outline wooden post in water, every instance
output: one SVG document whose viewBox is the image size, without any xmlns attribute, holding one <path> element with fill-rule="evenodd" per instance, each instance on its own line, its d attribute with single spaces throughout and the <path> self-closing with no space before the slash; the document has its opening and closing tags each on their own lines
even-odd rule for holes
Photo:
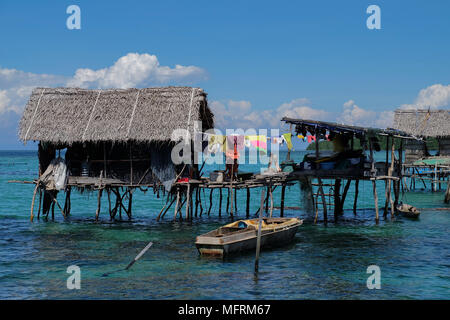
<svg viewBox="0 0 450 320">
<path fill-rule="evenodd" d="M 321 195 L 323 207 L 324 224 L 325 223 L 326 225 L 328 221 L 327 216 L 327 205 L 326 200 L 323 189 L 322 182 L 321 178 L 318 178 L 319 187 L 318 189 L 318 193 L 322 194 Z"/>
<path fill-rule="evenodd" d="M 450 203 L 450 176 L 447 183 L 447 187 L 444 200 L 445 203 Z"/>
<path fill-rule="evenodd" d="M 341 204 L 340 193 L 341 183 L 341 179 L 337 179 L 335 180 L 334 191 L 334 215 L 335 223 L 338 219 L 338 215 L 342 213 L 340 213 Z"/>
<path fill-rule="evenodd" d="M 210 192 L 209 201 L 209 208 L 207 214 L 209 216 L 210 216 L 210 212 L 212 207 L 212 198 L 213 190 L 215 190 L 211 188 Z"/>
<path fill-rule="evenodd" d="M 231 193 L 230 188 L 228 188 L 227 201 L 227 203 L 226 212 L 229 213 L 230 197 Z"/>
<path fill-rule="evenodd" d="M 173 220 L 175 221 L 177 216 L 179 204 L 180 198 L 180 190 L 178 186 L 177 188 L 177 192 L 176 203 L 174 211 L 174 216 Z"/>
<path fill-rule="evenodd" d="M 34 208 L 35 199 L 37 191 L 39 187 L 39 182 L 38 182 L 35 187 L 33 194 L 31 206 L 30 221 L 33 222 L 34 216 L 33 210 Z"/>
<path fill-rule="evenodd" d="M 130 221 L 132 217 L 132 203 L 133 193 L 133 189 L 131 188 L 130 187 L 128 191 L 129 195 L 128 210 L 127 212 L 128 218 Z"/>
<path fill-rule="evenodd" d="M 265 187 L 261 188 L 261 199 L 259 215 L 258 227 L 257 238 L 256 251 L 255 262 L 255 266 L 254 270 L 255 274 L 257 274 L 259 269 L 259 259 L 260 251 L 261 239 L 262 219 L 263 211 L 264 207 L 264 203 L 265 193 L 264 188 Z"/>
<path fill-rule="evenodd" d="M 221 217 L 222 201 L 222 188 L 219 188 L 219 192 L 220 190 L 219 195 L 219 217 Z"/>
<path fill-rule="evenodd" d="M 191 197 L 190 186 L 191 188 L 189 181 L 187 185 L 186 199 L 187 203 L 186 204 L 185 218 L 186 220 L 189 219 L 189 215 L 193 213 L 190 213 L 190 205 Z"/>
<path fill-rule="evenodd" d="M 249 218 L 249 214 L 250 200 L 250 188 L 247 187 L 246 190 L 247 195 L 246 202 L 246 218 Z"/>
<path fill-rule="evenodd" d="M 373 154 L 373 149 L 372 142 L 369 137 L 370 156 L 371 164 L 371 178 L 373 186 L 374 202 L 375 206 L 375 210 L 376 216 L 375 218 L 377 225 L 379 221 L 378 202 L 378 197 L 376 187 L 376 175 L 375 162 Z"/>
<path fill-rule="evenodd" d="M 357 209 L 357 202 L 359 190 L 359 180 L 358 178 L 355 182 L 355 194 L 354 198 L 353 211 L 354 215 L 356 215 Z"/>
<path fill-rule="evenodd" d="M 43 189 L 39 188 L 39 200 L 38 213 L 37 217 L 39 220 L 40 216 L 41 209 L 42 195 L 42 190 Z"/>
<path fill-rule="evenodd" d="M 285 192 L 286 186 L 284 183 L 282 186 L 281 195 L 280 212 L 280 217 L 283 217 L 284 215 L 284 210 L 285 196 Z"/>
<path fill-rule="evenodd" d="M 195 216 L 196 218 L 198 213 L 199 199 L 199 189 L 197 186 L 195 193 Z"/>
<path fill-rule="evenodd" d="M 273 191 L 271 186 L 271 184 L 269 188 L 270 202 L 270 212 L 269 210 L 270 214 L 270 218 L 272 218 L 274 204 L 273 199 Z"/>
<path fill-rule="evenodd" d="M 101 198 L 103 190 L 104 189 L 99 189 L 98 193 L 97 206 L 96 216 L 95 220 L 98 221 L 100 211 L 101 207 Z"/>
<path fill-rule="evenodd" d="M 392 139 L 391 154 L 391 162 L 390 167 L 388 171 L 388 176 L 392 176 L 394 171 L 395 155 L 395 148 L 394 139 Z M 391 187 L 393 183 L 394 183 L 392 179 L 389 179 L 388 186 L 389 198 L 391 213 L 391 218 L 394 218 L 394 210 L 395 210 L 394 206 L 394 202 L 392 199 L 392 189 Z"/>
<path fill-rule="evenodd" d="M 375 209 L 376 216 L 375 218 L 377 224 L 379 221 L 378 203 L 378 197 L 376 187 L 376 181 L 374 177 L 372 181 L 373 187 L 373 191 L 374 199 Z"/>
</svg>

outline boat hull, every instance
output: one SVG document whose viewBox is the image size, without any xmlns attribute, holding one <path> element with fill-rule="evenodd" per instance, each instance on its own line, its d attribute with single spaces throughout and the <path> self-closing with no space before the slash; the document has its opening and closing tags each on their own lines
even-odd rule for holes
<svg viewBox="0 0 450 320">
<path fill-rule="evenodd" d="M 201 236 L 197 237 L 196 246 L 201 255 L 206 255 L 225 256 L 256 249 L 257 239 L 257 230 L 249 230 L 238 235 L 230 241 L 223 241 L 223 243 L 212 243 L 208 239 Z M 296 233 L 300 223 L 286 227 L 280 230 L 263 230 L 261 236 L 261 248 L 278 247 L 286 244 L 292 241 Z"/>
</svg>

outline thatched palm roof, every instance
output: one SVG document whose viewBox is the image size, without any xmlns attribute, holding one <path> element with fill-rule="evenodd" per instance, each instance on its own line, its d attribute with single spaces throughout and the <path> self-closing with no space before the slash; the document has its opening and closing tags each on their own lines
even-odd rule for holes
<svg viewBox="0 0 450 320">
<path fill-rule="evenodd" d="M 173 130 L 187 128 L 192 135 L 194 131 L 194 121 L 202 121 L 204 131 L 213 127 L 213 115 L 208 107 L 205 93 L 201 88 L 181 87 L 162 87 L 160 88 L 91 90 L 74 88 L 38 88 L 34 89 L 25 109 L 20 123 L 19 132 L 20 140 L 25 141 L 30 140 L 69 144 L 76 142 L 93 141 L 115 141 L 119 142 L 132 141 L 170 141 Z"/>
<path fill-rule="evenodd" d="M 439 137 L 450 136 L 450 110 L 403 110 L 399 109 L 395 111 L 394 120 L 394 128 L 419 137 Z"/>
</svg>

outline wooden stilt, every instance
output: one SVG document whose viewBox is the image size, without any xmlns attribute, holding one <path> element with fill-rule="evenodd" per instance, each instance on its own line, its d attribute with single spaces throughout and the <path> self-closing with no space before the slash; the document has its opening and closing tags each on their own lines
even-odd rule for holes
<svg viewBox="0 0 450 320">
<path fill-rule="evenodd" d="M 128 219 L 131 220 L 132 216 L 132 203 L 133 193 L 133 189 L 129 188 L 128 193 L 129 198 L 127 214 L 128 215 Z"/>
<path fill-rule="evenodd" d="M 319 187 L 318 191 L 321 195 L 323 207 L 324 222 L 326 225 L 328 221 L 327 216 L 327 205 L 326 200 L 323 189 L 322 182 L 321 178 L 318 178 Z"/>
<path fill-rule="evenodd" d="M 106 188 L 107 193 L 108 203 L 108 207 L 110 218 L 112 214 L 111 209 L 112 211 L 111 206 L 110 191 L 109 187 L 107 190 Z"/>
<path fill-rule="evenodd" d="M 259 259 L 260 251 L 261 239 L 262 219 L 262 215 L 264 203 L 264 196 L 265 198 L 264 192 L 264 188 L 261 188 L 261 199 L 259 215 L 258 229 L 257 238 L 256 252 L 255 261 L 255 273 L 257 273 L 259 269 Z"/>
<path fill-rule="evenodd" d="M 353 212 L 355 216 L 357 212 L 357 202 L 359 190 L 359 179 L 355 181 L 355 195 L 354 197 Z"/>
<path fill-rule="evenodd" d="M 52 219 L 53 221 L 55 216 L 54 213 L 55 202 L 52 202 L 51 207 L 51 211 Z"/>
<path fill-rule="evenodd" d="M 351 179 L 348 179 L 344 188 L 342 196 L 340 202 L 340 207 L 339 211 L 342 216 L 343 213 L 344 205 L 347 194 L 351 183 Z"/>
<path fill-rule="evenodd" d="M 450 203 L 450 176 L 447 183 L 447 187 L 444 200 L 445 203 Z"/>
<path fill-rule="evenodd" d="M 98 194 L 97 208 L 95 220 L 98 221 L 101 205 L 101 198 L 103 190 L 104 189 L 99 189 Z"/>
<path fill-rule="evenodd" d="M 161 210 L 161 211 L 157 218 L 157 222 L 158 221 L 162 218 L 163 218 L 166 213 L 170 208 L 175 201 L 176 199 L 176 197 L 173 197 L 172 201 L 170 203 L 163 212 L 163 210 Z M 167 203 L 166 204 L 167 206 Z"/>
<path fill-rule="evenodd" d="M 265 212 L 267 216 L 269 205 L 269 204 L 270 186 L 268 186 L 267 189 L 267 193 L 265 201 Z"/>
<path fill-rule="evenodd" d="M 378 197 L 376 187 L 376 179 L 372 180 L 373 188 L 374 200 L 375 208 L 375 212 L 376 216 L 375 218 L 377 224 L 379 221 L 378 203 Z"/>
<path fill-rule="evenodd" d="M 246 188 L 246 192 L 247 196 L 246 201 L 246 218 L 249 218 L 249 214 L 250 202 L 250 188 Z"/>
<path fill-rule="evenodd" d="M 385 183 L 385 203 L 383 213 L 383 217 L 386 218 L 389 205 L 389 199 L 388 184 L 388 180 L 386 180 Z M 389 177 L 389 174 L 388 175 Z"/>
<path fill-rule="evenodd" d="M 203 190 L 199 189 L 199 199 L 200 213 L 200 217 L 201 217 L 203 212 L 202 197 L 201 191 Z"/>
<path fill-rule="evenodd" d="M 219 217 L 221 217 L 222 203 L 222 188 L 219 188 L 219 193 L 220 191 L 219 196 Z"/>
<path fill-rule="evenodd" d="M 39 188 L 39 200 L 38 213 L 37 217 L 39 220 L 40 216 L 41 209 L 42 197 L 42 190 L 43 189 Z"/>
<path fill-rule="evenodd" d="M 272 187 L 269 188 L 270 202 L 270 208 L 269 215 L 271 219 L 272 217 L 274 204 L 273 202 L 273 198 Z"/>
<path fill-rule="evenodd" d="M 199 195 L 198 188 L 196 188 L 195 195 L 195 217 L 199 216 L 198 215 L 198 208 L 199 204 L 198 195 Z"/>
<path fill-rule="evenodd" d="M 342 214 L 341 213 L 340 210 L 341 206 L 340 193 L 341 183 L 341 179 L 337 179 L 335 180 L 334 191 L 334 218 L 336 222 L 338 219 L 338 215 Z"/>
<path fill-rule="evenodd" d="M 33 210 L 34 208 L 35 199 L 37 191 L 39 187 L 39 183 L 37 183 L 34 190 L 32 200 L 31 206 L 30 221 L 33 222 L 34 216 Z"/>
<path fill-rule="evenodd" d="M 230 190 L 228 187 L 227 193 L 228 191 L 227 196 L 227 200 L 226 213 L 229 213 L 229 206 Z"/>
<path fill-rule="evenodd" d="M 187 220 L 188 218 L 189 220 L 189 216 L 191 213 L 189 211 L 191 203 L 191 185 L 189 182 L 187 186 L 186 197 L 186 213 L 184 218 Z"/>
<path fill-rule="evenodd" d="M 280 212 L 280 217 L 284 217 L 284 212 L 285 196 L 285 192 L 286 186 L 284 183 L 282 186 L 281 195 Z"/>
<path fill-rule="evenodd" d="M 209 208 L 207 214 L 209 217 L 210 213 L 210 212 L 212 208 L 212 200 L 213 190 L 215 189 L 211 189 L 210 191 L 209 200 Z"/>
<path fill-rule="evenodd" d="M 394 141 L 392 138 L 391 155 L 391 162 L 390 167 L 388 171 L 388 176 L 392 176 L 394 171 L 395 155 L 395 146 Z M 394 206 L 394 202 L 392 199 L 392 191 L 391 193 L 392 188 L 391 187 L 393 183 L 393 181 L 394 180 L 390 179 L 388 181 L 388 186 L 389 198 L 391 213 L 391 218 L 394 218 L 394 210 L 395 210 Z"/>
<path fill-rule="evenodd" d="M 235 189 L 233 193 L 234 193 L 234 211 L 237 215 L 238 210 L 237 203 L 237 189 Z"/>
<path fill-rule="evenodd" d="M 177 189 L 176 203 L 174 211 L 174 216 L 173 220 L 176 220 L 177 215 L 178 211 L 179 204 L 180 200 L 180 191 L 178 186 Z"/>
</svg>

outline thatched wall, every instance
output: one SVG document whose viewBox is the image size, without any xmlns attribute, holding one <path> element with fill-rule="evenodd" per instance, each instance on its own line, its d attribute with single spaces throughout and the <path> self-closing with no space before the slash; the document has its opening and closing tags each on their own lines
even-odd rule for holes
<svg viewBox="0 0 450 320">
<path fill-rule="evenodd" d="M 73 88 L 35 88 L 25 109 L 20 123 L 19 132 L 20 139 L 24 141 L 34 140 L 50 142 L 56 144 L 71 144 L 77 142 L 93 142 L 108 141 L 121 142 L 134 141 L 138 142 L 165 141 L 170 140 L 173 130 L 181 128 L 189 130 L 193 135 L 194 121 L 199 120 L 203 122 L 203 131 L 214 127 L 213 115 L 208 107 L 205 93 L 201 88 L 179 87 L 161 87 L 163 88 L 92 90 Z"/>
<path fill-rule="evenodd" d="M 450 136 L 450 110 L 396 110 L 394 118 L 394 128 L 415 136 L 422 137 L 441 137 Z"/>
</svg>

